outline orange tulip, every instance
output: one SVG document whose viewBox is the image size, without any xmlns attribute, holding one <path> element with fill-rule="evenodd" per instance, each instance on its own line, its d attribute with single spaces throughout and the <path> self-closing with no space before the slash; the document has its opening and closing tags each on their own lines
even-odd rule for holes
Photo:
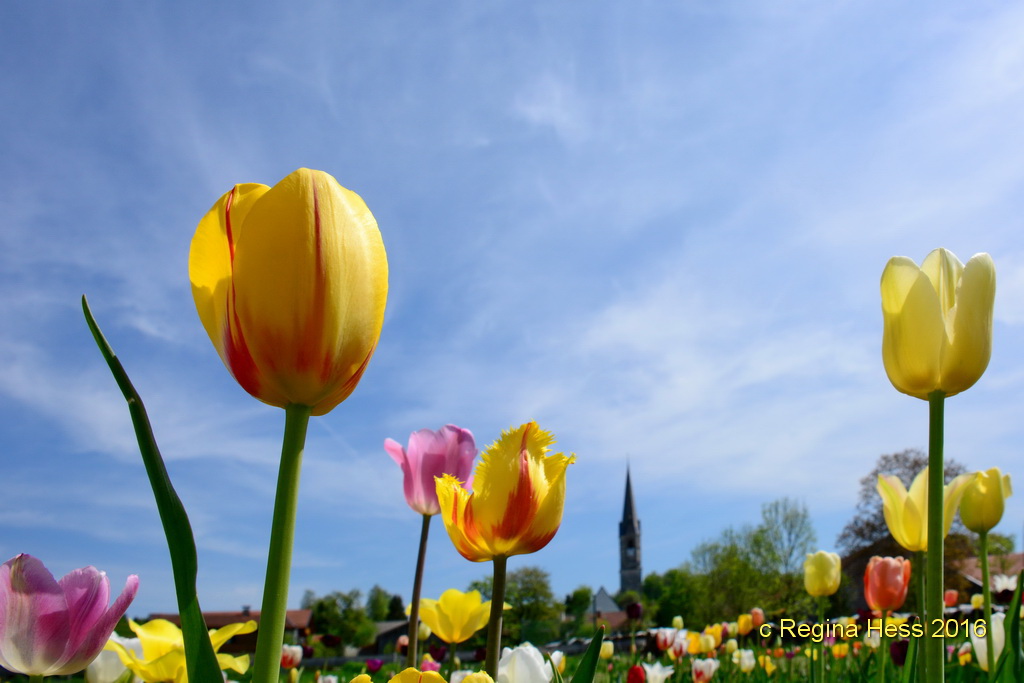
<svg viewBox="0 0 1024 683">
<path fill-rule="evenodd" d="M 864 576 L 865 592 L 865 599 L 871 609 L 881 612 L 891 611 L 901 607 L 906 598 L 911 572 L 911 561 L 901 557 L 885 557 L 873 556 L 869 562 Z"/>
</svg>

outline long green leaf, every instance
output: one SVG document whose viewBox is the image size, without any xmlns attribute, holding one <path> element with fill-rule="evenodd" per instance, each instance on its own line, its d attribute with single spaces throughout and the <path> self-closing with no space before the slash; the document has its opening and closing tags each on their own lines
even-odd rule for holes
<svg viewBox="0 0 1024 683">
<path fill-rule="evenodd" d="M 1021 591 L 1024 586 L 1024 570 L 1018 576 L 1017 586 L 1007 612 L 1007 616 L 1004 622 L 1004 648 L 995 668 L 995 680 L 1001 682 L 1020 683 L 1024 678 L 1024 652 L 1022 646 L 1020 619 Z"/>
<path fill-rule="evenodd" d="M 901 679 L 902 683 L 911 683 L 917 679 L 917 650 L 919 646 L 919 642 L 920 638 L 910 637 L 909 644 L 903 669 Z"/>
<path fill-rule="evenodd" d="M 604 627 L 602 626 L 595 635 L 580 661 L 578 666 L 571 680 L 571 683 L 591 683 L 594 678 L 602 644 L 604 632 Z"/>
<path fill-rule="evenodd" d="M 192 683 L 222 683 L 223 679 L 201 611 L 196 590 L 196 583 L 198 563 L 193 533 L 185 510 L 172 485 L 159 450 L 142 400 L 132 384 L 125 370 L 99 328 L 83 294 L 82 301 L 83 311 L 89 328 L 127 403 L 141 453 L 154 495 L 169 549 L 183 634 L 188 678 Z"/>
</svg>

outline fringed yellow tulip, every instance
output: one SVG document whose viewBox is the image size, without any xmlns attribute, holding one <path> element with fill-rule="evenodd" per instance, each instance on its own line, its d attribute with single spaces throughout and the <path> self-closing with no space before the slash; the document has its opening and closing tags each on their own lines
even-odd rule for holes
<svg viewBox="0 0 1024 683">
<path fill-rule="evenodd" d="M 324 415 L 350 395 L 365 370 L 379 338 L 386 303 L 388 268 L 384 246 L 375 219 L 359 196 L 346 189 L 327 173 L 301 168 L 271 187 L 259 184 L 239 184 L 223 196 L 200 221 L 192 242 L 188 267 L 198 315 L 226 367 L 245 390 L 263 402 L 282 408 L 293 404 L 311 407 L 311 415 Z"/>
<path fill-rule="evenodd" d="M 988 532 L 998 524 L 1003 516 L 1005 501 L 1012 493 L 1012 489 L 1009 475 L 1003 475 L 999 468 L 992 468 L 986 471 L 977 472 L 965 488 L 960 508 L 961 517 L 965 526 L 976 533 Z"/>
<path fill-rule="evenodd" d="M 807 553 L 804 565 L 804 576 L 805 588 L 811 597 L 820 597 L 832 595 L 838 590 L 841 578 L 841 559 L 837 554 L 821 550 L 813 554 Z"/>
<path fill-rule="evenodd" d="M 973 256 L 965 266 L 951 252 L 940 248 L 931 252 L 919 268 L 909 257 L 893 257 L 886 266 L 881 279 L 881 290 L 884 326 L 883 343 L 883 360 L 888 377 L 898 391 L 926 400 L 936 390 L 950 397 L 969 388 L 980 378 L 988 364 L 991 352 L 992 318 L 995 289 L 995 268 L 990 256 L 984 253 Z"/>
<path fill-rule="evenodd" d="M 182 631 L 177 625 L 162 619 L 155 619 L 141 625 L 130 620 L 129 625 L 139 639 L 142 649 L 142 657 L 119 642 L 110 640 L 105 648 L 116 652 L 124 665 L 140 678 L 148 683 L 188 683 Z M 255 620 L 230 625 L 209 632 L 214 653 L 233 636 L 253 632 L 257 627 Z M 249 666 L 249 655 L 235 656 L 224 654 L 216 654 L 222 670 L 230 669 L 239 673 L 245 673 Z"/>
<path fill-rule="evenodd" d="M 456 589 L 449 589 L 442 594 L 439 600 L 421 599 L 419 616 L 428 627 L 442 640 L 450 644 L 457 644 L 469 639 L 474 633 L 487 625 L 492 601 L 482 601 L 480 591 L 462 592 Z"/>
<path fill-rule="evenodd" d="M 927 520 L 928 516 L 927 490 L 928 486 L 928 467 L 925 467 L 913 480 L 909 492 L 898 477 L 891 475 L 879 475 L 877 490 L 882 498 L 884 518 L 894 539 L 903 547 L 912 552 L 927 550 L 928 544 Z M 973 476 L 964 474 L 957 477 L 944 487 L 943 496 L 943 523 L 944 535 L 948 534 L 956 511 L 967 484 Z"/>
<path fill-rule="evenodd" d="M 574 456 L 565 457 L 562 453 L 547 455 L 550 445 L 554 443 L 553 435 L 531 422 L 506 432 L 485 450 L 473 478 L 473 493 L 467 492 L 457 478 L 448 474 L 437 480 L 437 492 L 445 527 L 457 551 L 467 559 L 479 562 L 515 555 L 531 553 L 541 549 L 553 538 L 561 523 L 565 494 L 565 474 L 568 465 L 574 462 Z"/>
</svg>

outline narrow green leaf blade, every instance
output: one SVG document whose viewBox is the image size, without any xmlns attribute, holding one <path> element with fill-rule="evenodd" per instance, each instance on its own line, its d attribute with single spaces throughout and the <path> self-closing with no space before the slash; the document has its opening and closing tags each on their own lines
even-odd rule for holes
<svg viewBox="0 0 1024 683">
<path fill-rule="evenodd" d="M 571 680 L 571 683 L 592 683 L 594 678 L 599 658 L 604 632 L 604 627 L 602 626 L 595 635 L 580 661 L 578 666 Z"/>
<path fill-rule="evenodd" d="M 995 671 L 995 680 L 999 682 L 1018 683 L 1024 679 L 1024 652 L 1022 646 L 1020 619 L 1021 591 L 1024 586 L 1024 570 L 1018 576 L 1017 586 L 1009 605 L 1004 623 L 1004 630 L 1005 638 L 1003 651 L 996 664 Z"/>
<path fill-rule="evenodd" d="M 222 683 L 223 679 L 200 608 L 196 588 L 197 568 L 198 564 L 193 533 L 185 510 L 170 481 L 143 403 L 120 362 L 94 319 L 84 294 L 81 302 L 87 324 L 127 403 L 142 457 L 154 495 L 169 549 L 182 628 L 188 677 L 193 683 Z"/>
</svg>

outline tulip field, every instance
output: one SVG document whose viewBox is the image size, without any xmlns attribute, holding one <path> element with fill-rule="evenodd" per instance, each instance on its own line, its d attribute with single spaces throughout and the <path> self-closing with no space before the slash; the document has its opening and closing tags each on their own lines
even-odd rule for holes
<svg viewBox="0 0 1024 683">
<path fill-rule="evenodd" d="M 22 553 L 0 567 L 0 666 L 36 681 L 86 672 L 92 683 L 139 680 L 154 683 L 320 681 L 422 683 L 644 683 L 724 681 L 922 681 L 1024 681 L 1024 654 L 1021 647 L 1021 583 L 1004 611 L 994 606 L 989 583 L 987 534 L 1001 522 L 1005 498 L 1013 493 L 1010 478 L 995 468 L 943 481 L 944 400 L 968 389 L 982 376 L 990 359 L 995 267 L 988 254 L 977 254 L 964 265 L 947 249 L 933 250 L 920 265 L 905 257 L 892 258 L 881 273 L 884 370 L 897 391 L 928 404 L 929 465 L 908 486 L 896 477 L 880 476 L 877 486 L 889 530 L 907 557 L 871 557 L 863 577 L 864 614 L 826 620 L 825 603 L 840 587 L 842 560 L 828 549 L 807 554 L 803 567 L 804 588 L 818 607 L 816 615 L 766 614 L 754 604 L 744 614 L 722 614 L 715 624 L 685 624 L 686 614 L 667 624 L 641 625 L 632 614 L 624 633 L 597 634 L 580 653 L 556 644 L 509 643 L 503 629 L 507 558 L 543 550 L 558 534 L 575 456 L 554 452 L 555 435 L 532 421 L 508 428 L 478 454 L 474 434 L 455 425 L 415 431 L 405 445 L 387 438 L 383 449 L 403 471 L 405 500 L 423 524 L 413 586 L 403 653 L 386 662 L 350 662 L 336 668 L 303 659 L 302 647 L 283 643 L 301 463 L 309 421 L 334 409 L 354 391 L 378 345 L 388 288 L 388 260 L 375 220 L 362 199 L 322 171 L 299 169 L 273 186 L 240 183 L 219 198 L 200 220 L 189 254 L 189 273 L 199 318 L 227 371 L 253 398 L 284 410 L 285 422 L 257 644 L 252 656 L 219 653 L 229 638 L 258 629 L 255 620 L 208 631 L 196 589 L 197 553 L 187 513 L 168 475 L 141 398 L 83 297 L 83 312 L 97 346 L 125 399 L 169 546 L 181 626 L 159 619 L 131 626 L 134 639 L 111 634 L 136 594 L 139 578 L 132 576 L 110 606 L 110 580 L 91 566 L 55 580 L 41 560 Z M 980 538 L 984 591 L 975 614 L 948 614 L 943 583 L 944 540 L 956 515 Z M 449 589 L 437 598 L 421 595 L 428 527 L 438 515 L 447 539 L 466 560 L 485 564 L 492 572 L 491 595 Z M 421 622 L 453 651 L 479 632 L 486 643 L 480 661 L 433 661 L 419 643 Z M 919 597 L 920 614 L 902 612 L 910 590 Z"/>
</svg>

